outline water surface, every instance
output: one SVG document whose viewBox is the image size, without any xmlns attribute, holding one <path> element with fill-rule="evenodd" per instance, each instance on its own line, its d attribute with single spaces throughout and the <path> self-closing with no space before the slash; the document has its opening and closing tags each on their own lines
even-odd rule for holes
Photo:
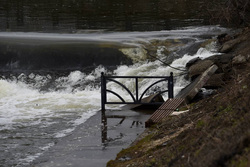
<svg viewBox="0 0 250 167">
<path fill-rule="evenodd" d="M 73 0 L 21 0 L 1 0 L 0 15 L 0 31 L 29 31 L 56 32 L 79 32 L 88 30 L 92 31 L 97 30 L 128 31 L 150 31 L 167 30 L 185 26 L 203 25 L 208 23 L 206 8 L 204 3 L 199 0 L 104 0 L 83 0 L 79 1 Z"/>
<path fill-rule="evenodd" d="M 197 57 L 204 58 L 216 54 L 216 42 L 202 44 L 208 39 L 212 39 L 227 30 L 218 26 L 206 26 L 207 20 L 203 11 L 203 3 L 198 0 L 103 0 L 84 0 L 80 1 L 72 0 L 0 0 L 0 130 L 0 166 L 28 166 L 37 158 L 43 154 L 65 136 L 71 134 L 77 126 L 83 123 L 100 109 L 100 76 L 102 71 L 109 75 L 167 76 L 173 71 L 175 78 L 175 94 L 190 82 L 185 79 L 185 64 L 191 59 Z M 127 100 L 130 96 L 124 92 L 116 85 L 109 83 L 107 86 L 117 92 Z M 150 82 L 142 80 L 139 84 L 141 88 L 140 92 L 143 92 Z M 133 83 L 129 80 L 121 80 L 129 89 L 133 90 Z M 165 85 L 158 85 L 146 94 L 148 95 L 160 90 Z M 119 110 L 120 106 L 114 105 L 106 108 Z M 109 101 L 116 101 L 115 97 L 108 95 Z M 171 69 L 167 64 L 183 70 Z"/>
</svg>

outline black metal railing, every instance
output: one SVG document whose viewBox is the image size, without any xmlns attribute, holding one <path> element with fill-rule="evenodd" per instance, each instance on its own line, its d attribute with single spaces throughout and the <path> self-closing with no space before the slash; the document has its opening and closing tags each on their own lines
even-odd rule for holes
<svg viewBox="0 0 250 167">
<path fill-rule="evenodd" d="M 165 90 L 158 92 L 155 96 L 155 97 L 161 94 L 168 92 L 168 96 L 169 98 L 173 98 L 173 74 L 171 71 L 170 76 L 105 76 L 103 72 L 101 75 L 101 103 L 102 111 L 105 111 L 105 104 L 156 104 L 152 102 L 153 98 L 152 99 L 150 102 L 143 102 L 142 100 L 147 91 L 155 85 L 161 82 L 168 82 L 168 86 Z M 110 81 L 114 82 L 119 85 L 126 90 L 131 97 L 132 101 L 126 101 L 117 93 L 111 90 L 107 89 L 107 87 L 106 86 L 108 81 Z M 138 79 L 159 79 L 145 89 L 141 95 L 139 97 Z M 122 78 L 135 79 L 135 94 L 133 94 L 124 84 L 114 79 L 119 79 L 117 78 Z M 119 102 L 115 102 L 107 101 L 107 92 L 108 92 L 118 97 L 121 101 Z"/>
</svg>

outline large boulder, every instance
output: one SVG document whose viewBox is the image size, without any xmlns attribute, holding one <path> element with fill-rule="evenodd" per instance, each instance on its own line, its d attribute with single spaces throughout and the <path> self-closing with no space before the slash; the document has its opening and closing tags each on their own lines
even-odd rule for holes
<svg viewBox="0 0 250 167">
<path fill-rule="evenodd" d="M 247 62 L 248 58 L 248 55 L 247 57 L 242 55 L 237 55 L 239 56 L 234 57 L 232 61 L 232 64 L 241 64 Z"/>
<path fill-rule="evenodd" d="M 247 40 L 249 38 L 246 36 L 242 36 L 237 38 L 236 38 L 228 41 L 223 44 L 219 50 L 219 52 L 224 53 L 229 53 L 227 52 L 231 51 L 236 48 L 236 46 L 242 42 L 243 41 Z"/>
<path fill-rule="evenodd" d="M 206 88 L 217 88 L 221 87 L 226 83 L 222 80 L 224 80 L 224 73 L 221 73 L 217 74 L 213 74 L 204 86 Z"/>
<path fill-rule="evenodd" d="M 217 69 L 216 73 L 223 73 L 231 69 L 231 67 L 232 59 L 234 58 L 234 54 L 220 54 L 222 55 L 218 55 L 212 56 L 206 59 L 206 60 L 210 60 L 214 62 L 214 65 L 215 63 L 218 67 L 218 71 Z"/>
<path fill-rule="evenodd" d="M 230 35 L 226 33 L 220 35 L 218 35 L 217 39 L 220 45 L 221 43 L 221 45 L 228 41 L 233 39 L 234 38 Z"/>
<path fill-rule="evenodd" d="M 191 59 L 190 61 L 186 63 L 186 68 L 189 68 L 190 67 L 199 61 L 200 61 L 202 60 L 198 57 Z"/>
<path fill-rule="evenodd" d="M 192 79 L 197 76 L 201 74 L 214 64 L 214 62 L 210 60 L 202 60 L 200 61 L 199 61 L 191 66 L 190 67 L 188 70 L 189 74 L 189 77 Z"/>
<path fill-rule="evenodd" d="M 226 64 L 231 63 L 232 60 L 234 56 L 233 54 L 222 54 L 218 55 L 215 55 L 207 58 L 206 60 L 210 60 L 214 62 L 217 66 L 220 66 L 222 64 Z"/>
</svg>

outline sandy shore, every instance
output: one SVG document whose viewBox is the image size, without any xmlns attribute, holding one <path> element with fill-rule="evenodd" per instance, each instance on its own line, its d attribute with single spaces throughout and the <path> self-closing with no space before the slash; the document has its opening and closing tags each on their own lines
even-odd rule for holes
<svg viewBox="0 0 250 167">
<path fill-rule="evenodd" d="M 145 122 L 150 116 L 149 114 L 130 110 L 122 110 L 120 111 L 106 111 L 107 121 L 107 142 L 104 144 L 102 140 L 101 112 L 99 112 L 77 128 L 72 134 L 62 138 L 52 147 L 50 149 L 37 159 L 36 159 L 32 165 L 39 167 L 73 166 L 76 167 L 80 166 L 93 167 L 100 167 L 105 166 L 108 161 L 115 158 L 117 153 L 123 149 L 129 146 L 145 129 Z"/>
</svg>

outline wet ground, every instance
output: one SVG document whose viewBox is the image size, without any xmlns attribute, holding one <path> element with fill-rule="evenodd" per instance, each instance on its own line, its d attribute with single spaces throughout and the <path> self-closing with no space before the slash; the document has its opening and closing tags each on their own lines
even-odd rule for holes
<svg viewBox="0 0 250 167">
<path fill-rule="evenodd" d="M 52 147 L 40 157 L 32 163 L 38 167 L 71 166 L 77 166 L 100 167 L 105 166 L 108 161 L 115 158 L 117 153 L 123 149 L 128 147 L 145 129 L 145 121 L 150 117 L 149 113 L 145 113 L 128 110 L 124 110 L 120 111 L 106 111 L 107 127 L 107 133 L 103 133 L 102 129 L 102 116 L 101 112 L 99 112 L 93 116 L 75 130 L 72 134 L 62 138 Z"/>
</svg>

